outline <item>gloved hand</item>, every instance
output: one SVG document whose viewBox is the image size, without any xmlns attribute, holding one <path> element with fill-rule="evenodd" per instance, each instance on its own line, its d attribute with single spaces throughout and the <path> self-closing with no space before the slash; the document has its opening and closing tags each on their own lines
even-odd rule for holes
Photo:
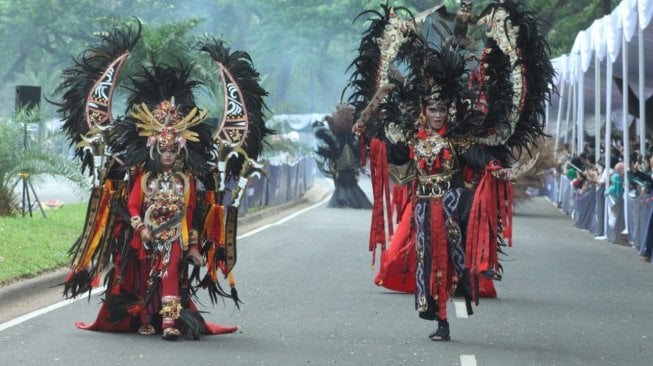
<svg viewBox="0 0 653 366">
<path fill-rule="evenodd" d="M 152 236 L 150 230 L 147 228 L 143 228 L 140 233 L 140 237 L 142 242 L 145 243 L 150 243 L 152 240 Z"/>
<path fill-rule="evenodd" d="M 534 157 L 524 164 L 520 166 L 513 168 L 502 168 L 497 162 L 493 164 L 494 161 L 490 163 L 486 169 L 491 170 L 491 174 L 500 179 L 510 180 L 514 180 L 527 173 L 531 171 L 534 167 L 536 163 L 539 159 L 539 153 L 534 156 Z"/>
<path fill-rule="evenodd" d="M 387 125 L 385 132 L 386 136 L 391 143 L 396 144 L 400 142 L 404 142 L 405 141 L 405 137 L 402 130 L 401 129 L 398 124 L 392 122 Z"/>
<path fill-rule="evenodd" d="M 206 264 L 203 257 L 202 256 L 199 252 L 199 250 L 195 247 L 191 247 L 193 248 L 190 248 L 186 257 L 191 260 L 192 260 L 193 264 L 197 266 L 202 266 Z"/>
</svg>

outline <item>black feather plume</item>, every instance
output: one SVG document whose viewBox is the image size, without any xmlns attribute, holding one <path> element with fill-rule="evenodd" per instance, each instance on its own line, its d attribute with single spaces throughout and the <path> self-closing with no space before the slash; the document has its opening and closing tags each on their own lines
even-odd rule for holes
<svg viewBox="0 0 653 366">
<path fill-rule="evenodd" d="M 213 60 L 223 65 L 234 78 L 243 95 L 249 118 L 248 125 L 248 135 L 244 144 L 244 148 L 250 158 L 255 159 L 259 156 L 263 148 L 262 142 L 265 136 L 275 132 L 265 126 L 264 116 L 264 112 L 267 108 L 263 98 L 269 94 L 259 84 L 260 76 L 254 67 L 253 63 L 249 54 L 242 51 L 232 51 L 224 45 L 222 40 L 212 38 L 204 41 L 198 44 L 198 49 L 205 52 L 209 53 Z"/>
<path fill-rule="evenodd" d="M 133 49 L 140 38 L 141 32 L 141 25 L 139 21 L 137 28 L 129 27 L 116 28 L 110 32 L 103 35 L 100 43 L 87 49 L 74 60 L 74 65 L 63 71 L 63 80 L 54 93 L 63 93 L 62 102 L 51 102 L 58 107 L 58 111 L 62 116 L 64 123 L 62 128 L 71 142 L 71 146 L 75 146 L 82 140 L 80 136 L 88 133 L 89 129 L 86 119 L 86 104 L 88 96 L 94 85 L 113 62 L 120 56 Z M 81 148 L 76 148 L 76 155 L 80 160 L 84 161 L 83 168 L 88 168 L 89 162 Z"/>
</svg>

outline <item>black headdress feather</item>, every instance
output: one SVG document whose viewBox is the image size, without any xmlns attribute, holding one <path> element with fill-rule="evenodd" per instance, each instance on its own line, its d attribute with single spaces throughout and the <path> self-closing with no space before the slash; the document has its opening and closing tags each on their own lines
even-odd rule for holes
<svg viewBox="0 0 653 366">
<path fill-rule="evenodd" d="M 146 104 L 152 110 L 161 102 L 170 100 L 174 97 L 177 108 L 184 115 L 190 112 L 195 106 L 193 95 L 193 89 L 202 83 L 191 79 L 191 68 L 188 64 L 175 67 L 167 65 L 155 65 L 150 67 L 143 67 L 139 73 L 130 78 L 131 82 L 129 89 L 133 93 L 128 99 L 129 110 L 135 105 Z M 159 162 L 157 149 L 150 149 L 147 145 L 147 139 L 139 135 L 135 119 L 128 114 L 123 118 L 118 120 L 110 133 L 109 143 L 113 154 L 124 163 L 123 168 L 127 169 L 144 163 L 144 170 L 159 173 L 161 168 Z M 201 123 L 188 129 L 197 133 L 199 141 L 187 141 L 185 148 L 181 150 L 182 160 L 192 172 L 205 172 L 209 167 L 207 162 L 214 159 L 210 127 L 206 123 Z M 150 156 L 151 152 L 154 156 L 152 160 Z"/>
<path fill-rule="evenodd" d="M 354 19 L 354 22 L 364 15 L 373 14 L 376 18 L 371 19 L 369 27 L 364 32 L 358 50 L 358 55 L 348 67 L 346 72 L 352 72 L 349 84 L 347 88 L 351 87 L 353 91 L 348 100 L 349 104 L 355 108 L 355 118 L 360 117 L 360 113 L 369 103 L 379 88 L 378 79 L 381 61 L 381 52 L 376 40 L 382 37 L 386 26 L 390 20 L 391 9 L 387 3 L 380 5 L 383 12 L 368 10 L 361 13 Z"/>
<path fill-rule="evenodd" d="M 264 112 L 267 108 L 263 98 L 269 94 L 259 84 L 260 76 L 254 67 L 250 55 L 242 51 L 232 51 L 224 45 L 224 41 L 212 38 L 202 42 L 198 46 L 199 50 L 209 53 L 213 60 L 225 66 L 230 72 L 238 86 L 243 92 L 245 106 L 247 110 L 249 118 L 249 127 L 248 136 L 243 146 L 249 158 L 256 159 L 261 153 L 263 146 L 262 141 L 265 136 L 274 133 L 274 131 L 266 127 L 264 121 Z"/>
<path fill-rule="evenodd" d="M 193 92 L 194 88 L 202 84 L 202 82 L 195 80 L 191 80 L 192 68 L 190 65 L 179 64 L 181 66 L 173 67 L 166 65 L 156 65 L 150 68 L 142 67 L 141 72 L 135 75 L 130 78 L 131 85 L 127 87 L 132 93 L 127 102 L 128 106 L 144 103 L 153 108 L 163 101 L 170 100 L 173 96 L 175 99 L 175 104 L 183 106 L 194 106 L 195 102 Z"/>
<path fill-rule="evenodd" d="M 102 35 L 102 39 L 100 43 L 85 50 L 78 58 L 74 59 L 74 65 L 63 71 L 63 82 L 56 88 L 56 93 L 63 92 L 62 102 L 51 102 L 59 107 L 58 111 L 62 116 L 64 122 L 63 129 L 71 142 L 71 146 L 75 146 L 82 140 L 81 136 L 89 132 L 89 127 L 86 120 L 85 109 L 89 92 L 106 70 L 117 58 L 133 49 L 140 38 L 141 32 L 141 25 L 139 21 L 137 29 L 130 27 L 116 28 L 110 32 Z M 92 162 L 88 162 L 88 159 L 92 159 L 92 155 L 80 148 L 76 148 L 76 156 L 84 162 L 82 170 L 88 165 L 92 166 Z"/>
<path fill-rule="evenodd" d="M 526 93 L 519 119 L 515 129 L 505 145 L 509 149 L 514 149 L 519 157 L 524 149 L 530 153 L 529 147 L 537 144 L 538 138 L 545 136 L 544 129 L 545 108 L 550 99 L 551 93 L 556 93 L 552 82 L 555 72 L 549 58 L 549 48 L 544 36 L 538 32 L 541 27 L 540 20 L 530 12 L 526 11 L 523 3 L 506 0 L 498 4 L 489 5 L 480 15 L 481 18 L 497 7 L 502 7 L 507 11 L 513 26 L 518 26 L 517 46 L 520 51 L 519 64 L 526 69 L 525 75 Z M 496 93 L 487 93 L 491 95 L 499 95 L 501 86 L 496 86 Z M 509 66 L 508 73 L 513 69 Z M 494 100 L 504 99 L 495 97 Z"/>
</svg>

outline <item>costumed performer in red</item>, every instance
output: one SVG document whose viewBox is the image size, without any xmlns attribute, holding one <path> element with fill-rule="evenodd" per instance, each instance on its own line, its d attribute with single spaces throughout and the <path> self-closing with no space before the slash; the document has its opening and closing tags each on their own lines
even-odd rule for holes
<svg viewBox="0 0 653 366">
<path fill-rule="evenodd" d="M 415 31 L 416 26 L 397 17 L 393 8 L 383 7 L 386 13 L 372 23 L 361 45 L 360 56 L 352 63 L 356 68 L 351 84 L 358 88 L 350 99 L 350 104 L 360 106 L 355 129 L 369 144 L 371 170 L 387 171 L 387 162 L 400 165 L 413 160 L 415 168 L 410 193 L 411 208 L 409 221 L 402 219 L 400 226 L 410 224 L 409 234 L 402 234 L 415 244 L 415 306 L 421 318 L 438 321 L 438 327 L 428 337 L 434 341 L 449 341 L 450 333 L 447 312 L 447 301 L 454 292 L 465 297 L 468 315 L 473 313 L 473 305 L 478 305 L 481 276 L 499 281 L 503 272 L 497 257 L 501 247 L 511 244 L 512 196 L 510 182 L 520 171 L 508 168 L 514 151 L 528 150 L 543 133 L 544 106 L 549 97 L 553 69 L 548 59 L 546 43 L 537 31 L 537 21 L 518 4 L 506 1 L 489 5 L 479 16 L 479 23 L 488 26 L 486 43 L 477 68 L 471 73 L 472 61 L 463 50 L 446 46 L 432 46 Z M 370 249 L 386 241 L 382 229 L 384 219 L 383 200 L 374 200 Z M 405 63 L 408 73 L 403 75 L 389 63 L 395 58 Z M 372 183 L 383 188 L 387 192 L 388 183 Z M 398 263 L 410 263 L 410 259 L 399 258 Z M 400 255 L 411 255 L 397 249 Z"/>
<path fill-rule="evenodd" d="M 82 170 L 88 169 L 93 177 L 95 187 L 91 194 L 83 233 L 71 249 L 72 259 L 71 271 L 65 282 L 64 296 L 75 297 L 97 288 L 105 271 L 106 292 L 97 319 L 91 323 L 78 322 L 76 327 L 88 330 L 134 332 L 144 335 L 160 334 L 164 340 L 199 339 L 202 334 L 222 334 L 237 331 L 237 326 L 224 326 L 206 321 L 197 310 L 194 300 L 200 288 L 207 289 L 213 303 L 220 296 L 231 298 L 239 307 L 239 300 L 232 274 L 236 259 L 236 235 L 238 206 L 249 177 L 261 169 L 254 159 L 260 154 L 262 137 L 273 131 L 265 128 L 262 117 L 264 91 L 258 84 L 258 76 L 246 52 L 231 52 L 217 39 L 208 39 L 197 46 L 198 55 L 212 59 L 225 89 L 224 115 L 221 121 L 209 123 L 206 110 L 196 106 L 194 90 L 202 85 L 191 66 L 178 54 L 178 65 L 157 64 L 155 54 L 128 78 L 127 115 L 114 118 L 111 111 L 114 90 L 118 85 L 120 70 L 141 37 L 139 22 L 137 31 L 130 27 L 119 27 L 104 37 L 102 43 L 87 50 L 73 67 L 66 70 L 60 88 L 64 93 L 62 102 L 58 104 L 64 117 L 64 129 L 77 148 L 76 154 L 82 161 Z M 219 282 L 220 272 L 228 281 L 231 291 L 224 291 Z M 200 266 L 206 266 L 206 275 L 200 280 Z"/>
</svg>

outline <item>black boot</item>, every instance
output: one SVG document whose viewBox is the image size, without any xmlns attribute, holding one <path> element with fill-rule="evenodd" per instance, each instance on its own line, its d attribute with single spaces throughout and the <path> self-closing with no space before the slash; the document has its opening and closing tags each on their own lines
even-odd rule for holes
<svg viewBox="0 0 653 366">
<path fill-rule="evenodd" d="M 438 320 L 438 326 L 437 330 L 430 334 L 429 337 L 432 341 L 449 341 L 450 339 L 450 335 L 449 324 L 447 320 Z"/>
</svg>

